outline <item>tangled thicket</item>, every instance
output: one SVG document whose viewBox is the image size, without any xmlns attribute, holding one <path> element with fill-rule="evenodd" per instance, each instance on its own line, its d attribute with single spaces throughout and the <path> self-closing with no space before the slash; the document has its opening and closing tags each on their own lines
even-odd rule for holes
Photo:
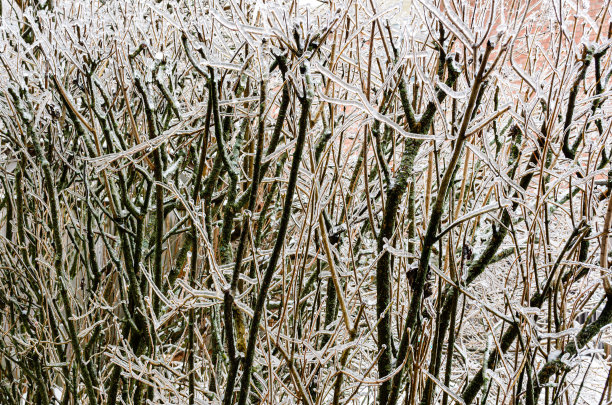
<svg viewBox="0 0 612 405">
<path fill-rule="evenodd" d="M 566 403 L 606 400 L 605 375 L 594 389 L 588 386 L 595 369 L 607 367 L 598 344 L 612 320 L 610 269 L 612 115 L 606 101 L 612 88 L 610 0 L 599 11 L 580 1 L 506 1 L 406 0 L 399 7 L 349 0 L 321 2 L 232 0 L 38 1 L 0 1 L 0 226 L 0 402 L 8 404 L 278 403 L 333 404 Z"/>
</svg>

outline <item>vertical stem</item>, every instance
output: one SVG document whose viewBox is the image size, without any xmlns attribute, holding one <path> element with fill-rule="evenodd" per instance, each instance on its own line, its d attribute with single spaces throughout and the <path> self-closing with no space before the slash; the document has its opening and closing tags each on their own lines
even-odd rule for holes
<svg viewBox="0 0 612 405">
<path fill-rule="evenodd" d="M 38 134 L 35 134 L 29 116 L 23 109 L 19 96 L 9 86 L 9 92 L 13 98 L 13 102 L 22 120 L 26 125 L 27 133 L 33 144 L 36 156 L 40 163 L 43 174 L 44 183 L 49 199 L 51 215 L 51 224 L 54 247 L 55 251 L 53 263 L 59 282 L 60 295 L 64 306 L 65 316 L 65 322 L 68 327 L 68 332 L 77 363 L 81 372 L 86 388 L 88 397 L 91 404 L 97 405 L 97 396 L 95 395 L 94 386 L 95 377 L 90 374 L 83 357 L 73 316 L 71 302 L 68 293 L 68 277 L 63 266 L 64 255 L 62 238 L 60 229 L 59 208 L 59 204 L 49 162 L 46 157 L 43 151 Z"/>
<path fill-rule="evenodd" d="M 285 239 L 286 233 L 290 218 L 291 208 L 295 191 L 299 169 L 304 147 L 308 124 L 308 115 L 312 100 L 310 77 L 310 73 L 306 65 L 305 79 L 306 85 L 304 96 L 300 100 L 302 109 L 299 121 L 299 127 L 291 168 L 279 229 L 274 247 L 259 290 L 249 331 L 247 349 L 241 381 L 241 387 L 238 405 L 246 405 L 249 393 L 251 376 L 255 353 L 259 324 L 265 310 L 264 306 L 267 295 Z"/>
</svg>

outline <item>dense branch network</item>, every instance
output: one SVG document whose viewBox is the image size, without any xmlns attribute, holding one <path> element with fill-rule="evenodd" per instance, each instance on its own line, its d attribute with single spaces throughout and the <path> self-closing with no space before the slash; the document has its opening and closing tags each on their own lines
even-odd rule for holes
<svg viewBox="0 0 612 405">
<path fill-rule="evenodd" d="M 609 341 L 607 329 L 612 320 L 611 254 L 612 200 L 610 85 L 610 16 L 569 2 L 500 2 L 414 1 L 398 6 L 372 2 L 141 1 L 95 1 L 39 2 L 25 0 L 0 7 L 0 171 L 0 403 L 82 404 L 211 403 L 399 404 L 468 403 L 558 403 L 593 402 L 585 387 L 593 382 L 599 403 L 609 399 L 611 375 L 597 344 Z"/>
</svg>

